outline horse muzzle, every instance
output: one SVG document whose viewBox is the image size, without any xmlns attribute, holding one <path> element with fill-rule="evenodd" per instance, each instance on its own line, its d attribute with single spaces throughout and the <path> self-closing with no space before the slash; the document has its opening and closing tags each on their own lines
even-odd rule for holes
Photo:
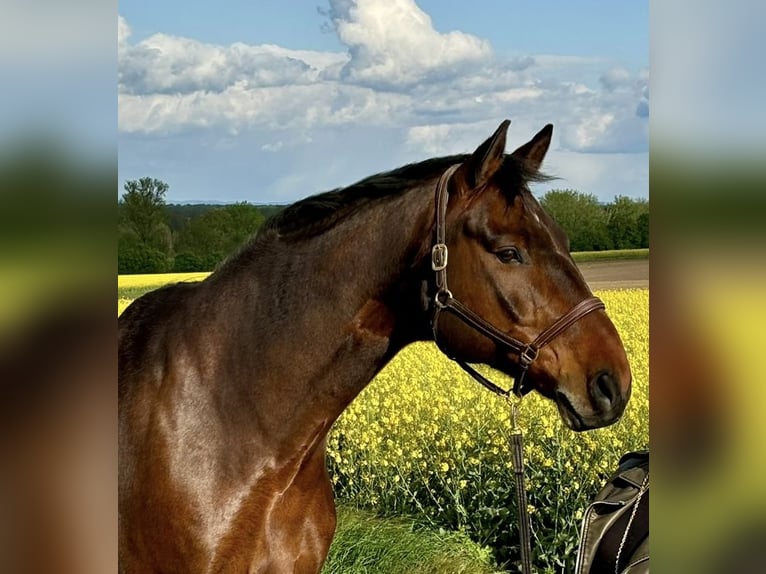
<svg viewBox="0 0 766 574">
<path fill-rule="evenodd" d="M 601 371 L 590 379 L 587 385 L 587 400 L 575 400 L 565 390 L 557 390 L 554 397 L 557 406 L 562 419 L 569 428 L 575 431 L 589 430 L 608 426 L 618 421 L 622 415 L 629 400 L 631 392 L 631 381 L 624 384 L 612 373 L 608 371 Z"/>
</svg>

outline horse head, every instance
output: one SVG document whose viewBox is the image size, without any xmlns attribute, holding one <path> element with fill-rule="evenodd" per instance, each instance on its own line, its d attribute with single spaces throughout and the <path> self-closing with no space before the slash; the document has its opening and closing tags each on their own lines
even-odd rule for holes
<svg viewBox="0 0 766 574">
<path fill-rule="evenodd" d="M 504 121 L 497 131 L 460 164 L 453 167 L 440 182 L 445 191 L 441 202 L 437 200 L 437 235 L 432 263 L 436 276 L 434 336 L 441 349 L 459 361 L 485 363 L 525 382 L 519 394 L 533 389 L 555 402 L 563 420 L 571 429 L 579 431 L 613 424 L 622 415 L 631 391 L 631 373 L 622 341 L 599 300 L 595 299 L 571 256 L 566 235 L 532 195 L 526 183 L 541 178 L 538 171 L 551 142 L 552 128 L 550 124 L 510 155 L 505 154 L 506 132 L 510 122 Z"/>
</svg>

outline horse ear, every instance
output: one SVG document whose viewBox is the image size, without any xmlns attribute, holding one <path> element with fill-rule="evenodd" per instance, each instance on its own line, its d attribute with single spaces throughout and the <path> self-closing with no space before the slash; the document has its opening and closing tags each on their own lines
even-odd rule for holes
<svg viewBox="0 0 766 574">
<path fill-rule="evenodd" d="M 480 187 L 489 181 L 502 165 L 504 159 L 507 129 L 511 121 L 506 119 L 500 125 L 492 136 L 479 146 L 476 150 L 463 164 L 460 169 L 468 188 L 472 189 Z"/>
<path fill-rule="evenodd" d="M 547 124 L 544 128 L 537 133 L 531 140 L 514 151 L 511 155 L 525 161 L 529 167 L 536 171 L 539 169 L 549 148 L 551 140 L 553 128 L 553 124 Z"/>
</svg>

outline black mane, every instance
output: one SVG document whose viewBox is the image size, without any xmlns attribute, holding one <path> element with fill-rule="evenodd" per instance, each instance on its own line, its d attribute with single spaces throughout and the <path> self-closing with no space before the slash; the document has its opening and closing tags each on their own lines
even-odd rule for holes
<svg viewBox="0 0 766 574">
<path fill-rule="evenodd" d="M 339 222 L 375 201 L 385 197 L 395 197 L 420 182 L 435 178 L 451 165 L 465 161 L 470 155 L 462 154 L 429 159 L 418 163 L 409 164 L 393 170 L 373 175 L 347 187 L 320 193 L 298 201 L 268 219 L 261 229 L 258 235 L 262 237 L 269 232 L 275 232 L 282 238 L 296 240 L 305 239 L 319 235 Z M 551 178 L 539 172 L 529 169 L 523 162 L 507 154 L 499 175 L 515 189 L 523 186 L 532 181 L 545 181 Z"/>
</svg>

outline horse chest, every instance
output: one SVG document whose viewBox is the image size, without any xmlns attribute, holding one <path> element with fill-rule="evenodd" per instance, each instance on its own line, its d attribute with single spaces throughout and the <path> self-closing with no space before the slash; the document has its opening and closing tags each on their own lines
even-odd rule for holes
<svg viewBox="0 0 766 574">
<path fill-rule="evenodd" d="M 335 512 L 331 487 L 324 464 L 323 448 L 320 456 L 314 456 L 311 461 L 304 461 L 299 468 L 265 477 L 255 483 L 248 498 L 243 501 L 229 528 L 217 547 L 210 572 L 219 573 L 247 572 L 264 574 L 281 572 L 310 573 L 319 571 L 325 559 L 335 527 Z"/>
</svg>

